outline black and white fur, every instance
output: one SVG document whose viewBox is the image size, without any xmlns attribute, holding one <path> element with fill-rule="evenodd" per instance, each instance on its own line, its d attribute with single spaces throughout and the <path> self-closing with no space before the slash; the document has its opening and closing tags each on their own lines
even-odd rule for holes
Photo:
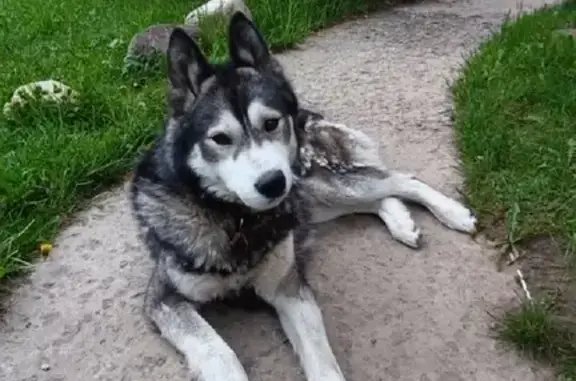
<svg viewBox="0 0 576 381">
<path fill-rule="evenodd" d="M 352 213 L 371 213 L 379 216 L 396 239 L 412 247 L 419 247 L 420 233 L 402 200 L 412 201 L 423 205 L 449 228 L 470 233 L 475 229 L 476 219 L 468 208 L 408 174 L 389 170 L 381 163 L 375 144 L 364 133 L 325 120 L 318 114 L 301 109 L 293 89 L 253 23 L 240 13 L 235 13 L 229 24 L 229 61 L 218 65 L 209 63 L 193 40 L 183 31 L 175 29 L 170 39 L 168 54 L 170 92 L 169 115 L 163 134 L 137 163 L 129 189 L 132 207 L 144 243 L 157 263 L 147 291 L 146 312 L 163 336 L 186 357 L 193 381 L 247 381 L 248 377 L 234 352 L 197 311 L 202 304 L 227 297 L 243 290 L 251 290 L 275 309 L 285 332 L 298 356 L 308 381 L 343 381 L 344 377 L 332 351 L 324 328 L 322 315 L 303 274 L 309 228 L 314 224 Z"/>
</svg>

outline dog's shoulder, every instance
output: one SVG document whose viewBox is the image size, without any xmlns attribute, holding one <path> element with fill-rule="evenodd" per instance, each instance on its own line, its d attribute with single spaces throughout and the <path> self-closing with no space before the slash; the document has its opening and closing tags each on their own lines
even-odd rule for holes
<svg viewBox="0 0 576 381">
<path fill-rule="evenodd" d="M 211 213 L 198 202 L 197 198 L 185 190 L 182 184 L 178 182 L 165 161 L 161 147 L 162 142 L 159 138 L 151 147 L 144 151 L 136 163 L 128 189 L 132 212 L 137 222 L 142 240 L 148 248 L 152 256 L 156 258 L 160 255 L 170 255 L 175 257 L 187 267 L 200 269 L 214 265 L 222 257 L 226 256 L 229 250 L 227 230 L 232 228 L 230 220 L 219 218 L 218 213 Z"/>
</svg>

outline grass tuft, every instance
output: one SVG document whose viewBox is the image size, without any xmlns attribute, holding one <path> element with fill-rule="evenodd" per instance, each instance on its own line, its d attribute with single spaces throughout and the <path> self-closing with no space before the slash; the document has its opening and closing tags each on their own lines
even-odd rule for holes
<svg viewBox="0 0 576 381">
<path fill-rule="evenodd" d="M 537 358 L 552 360 L 561 356 L 574 350 L 575 333 L 565 329 L 561 329 L 562 324 L 556 321 L 557 318 L 554 313 L 554 304 L 548 297 L 534 302 L 529 302 L 522 304 L 518 310 L 507 312 L 503 319 L 500 334 L 502 338 L 512 343 L 521 351 Z"/>
<path fill-rule="evenodd" d="M 499 337 L 513 346 L 523 354 L 533 359 L 557 366 L 559 370 L 559 377 L 565 381 L 575 380 L 576 372 L 576 327 L 571 319 L 560 318 L 555 309 L 555 303 L 549 298 L 543 298 L 532 302 L 523 303 L 518 309 L 506 312 L 497 328 Z"/>
<path fill-rule="evenodd" d="M 468 59 L 453 87 L 455 132 L 465 176 L 465 193 L 472 206 L 479 212 L 480 222 L 490 238 L 519 248 L 524 254 L 522 271 L 539 302 L 528 303 L 504 316 L 499 332 L 501 337 L 526 354 L 556 364 L 564 380 L 576 380 L 576 337 L 574 333 L 576 294 L 574 267 L 576 234 L 576 101 L 576 2 L 571 1 L 557 6 L 544 8 L 508 21 Z"/>
</svg>

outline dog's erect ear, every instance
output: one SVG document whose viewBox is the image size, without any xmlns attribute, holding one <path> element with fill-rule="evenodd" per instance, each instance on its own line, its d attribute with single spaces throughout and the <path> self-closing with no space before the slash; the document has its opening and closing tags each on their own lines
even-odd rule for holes
<svg viewBox="0 0 576 381">
<path fill-rule="evenodd" d="M 266 42 L 254 24 L 241 12 L 236 12 L 232 17 L 229 26 L 229 49 L 230 57 L 236 64 L 252 66 L 257 69 L 263 68 L 270 61 L 270 54 Z"/>
<path fill-rule="evenodd" d="M 172 106 L 176 112 L 183 112 L 186 104 L 191 100 L 198 95 L 202 82 L 212 74 L 212 68 L 198 46 L 190 36 L 183 30 L 179 28 L 175 28 L 170 36 L 167 53 Z"/>
</svg>

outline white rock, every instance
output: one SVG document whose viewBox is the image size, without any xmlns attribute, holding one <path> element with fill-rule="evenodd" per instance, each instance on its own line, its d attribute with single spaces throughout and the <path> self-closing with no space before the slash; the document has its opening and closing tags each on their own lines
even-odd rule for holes
<svg viewBox="0 0 576 381">
<path fill-rule="evenodd" d="M 213 15 L 218 13 L 229 16 L 238 11 L 242 12 L 252 21 L 252 15 L 249 8 L 246 5 L 243 0 L 211 0 L 200 6 L 188 14 L 185 19 L 185 23 L 191 25 L 197 24 L 199 17 Z"/>
<path fill-rule="evenodd" d="M 3 112 L 5 116 L 9 116 L 16 105 L 23 105 L 30 99 L 34 99 L 36 91 L 40 93 L 40 99 L 35 99 L 41 101 L 51 101 L 60 103 L 65 102 L 75 102 L 78 94 L 68 86 L 56 80 L 48 79 L 22 85 L 15 90 L 10 101 L 4 104 Z"/>
</svg>

